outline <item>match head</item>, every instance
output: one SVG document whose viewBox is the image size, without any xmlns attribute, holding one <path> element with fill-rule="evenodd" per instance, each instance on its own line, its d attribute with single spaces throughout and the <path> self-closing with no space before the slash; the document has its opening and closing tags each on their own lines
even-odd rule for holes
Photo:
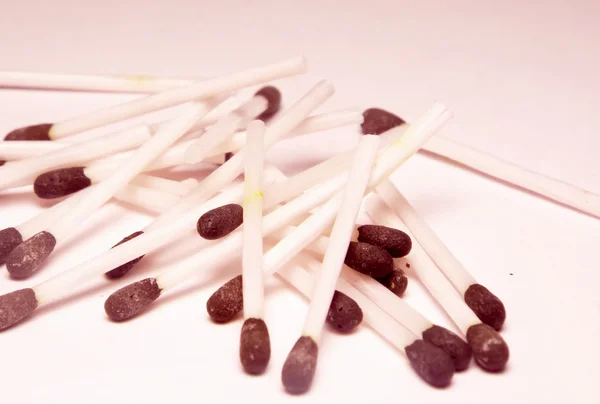
<svg viewBox="0 0 600 404">
<path fill-rule="evenodd" d="M 261 374 L 265 371 L 270 360 L 271 353 L 270 338 L 266 324 L 262 319 L 250 318 L 243 323 L 240 340 L 240 359 L 243 367 L 246 372 L 253 375 Z"/>
<path fill-rule="evenodd" d="M 497 331 L 501 330 L 506 318 L 506 312 L 503 304 L 498 297 L 497 297 L 486 288 L 479 284 L 472 284 L 467 290 L 464 295 L 464 301 L 484 324 L 486 324 L 492 327 Z"/>
<path fill-rule="evenodd" d="M 423 340 L 417 340 L 405 348 L 408 359 L 412 367 L 423 380 L 435 387 L 445 387 L 449 385 L 454 374 L 454 364 L 450 357 L 439 348 Z"/>
<path fill-rule="evenodd" d="M 409 254 L 412 248 L 412 240 L 406 233 L 400 230 L 380 225 L 363 225 L 358 227 L 358 241 L 378 246 L 386 250 L 394 258 L 398 258 L 403 257 Z"/>
<path fill-rule="evenodd" d="M 255 93 L 255 96 L 261 96 L 266 99 L 268 104 L 266 110 L 262 113 L 255 119 L 261 120 L 265 122 L 272 118 L 280 109 L 281 105 L 281 93 L 276 87 L 272 86 L 265 86 Z"/>
<path fill-rule="evenodd" d="M 155 278 L 147 278 L 124 287 L 118 290 L 109 296 L 105 302 L 104 308 L 106 313 L 111 320 L 119 322 L 124 321 L 133 317 L 142 311 L 160 296 L 162 291 L 159 287 Z"/>
<path fill-rule="evenodd" d="M 56 239 L 50 232 L 42 231 L 29 238 L 16 247 L 6 258 L 6 266 L 8 271 L 13 278 L 20 279 L 27 278 L 37 271 L 52 252 L 56 245 Z"/>
<path fill-rule="evenodd" d="M 404 271 L 396 267 L 395 267 L 393 271 L 384 278 L 377 279 L 381 284 L 398 296 L 402 297 L 407 288 L 408 284 L 408 279 Z"/>
<path fill-rule="evenodd" d="M 8 255 L 19 245 L 23 242 L 22 235 L 16 228 L 10 227 L 0 230 L 0 265 L 4 264 Z"/>
<path fill-rule="evenodd" d="M 282 370 L 282 382 L 287 392 L 293 394 L 302 394 L 309 390 L 316 371 L 318 355 L 318 344 L 310 337 L 306 336 L 302 336 L 297 341 L 287 357 Z"/>
<path fill-rule="evenodd" d="M 472 349 L 475 360 L 478 365 L 485 370 L 492 372 L 497 372 L 502 371 L 505 367 L 510 355 L 508 346 L 500 334 L 491 327 L 485 324 L 478 324 L 470 327 L 467 331 L 467 341 Z"/>
<path fill-rule="evenodd" d="M 84 172 L 84 167 L 73 167 L 69 168 L 59 169 L 40 174 L 34 181 L 34 191 L 39 198 L 46 199 L 52 199 L 62 197 L 71 194 L 88 187 L 92 184 L 91 179 L 86 176 Z"/>
<path fill-rule="evenodd" d="M 40 124 L 28 126 L 21 128 L 16 129 L 10 132 L 5 136 L 4 141 L 47 141 L 51 140 L 49 134 L 50 130 L 53 125 L 49 123 L 43 123 L 45 124 Z"/>
<path fill-rule="evenodd" d="M 243 299 L 242 276 L 239 275 L 226 283 L 217 290 L 208 300 L 206 305 L 207 311 L 212 320 L 218 323 L 223 323 L 231 321 L 243 308 Z"/>
<path fill-rule="evenodd" d="M 215 240 L 226 236 L 239 227 L 243 222 L 243 207 L 238 204 L 227 204 L 209 211 L 202 215 L 197 222 L 197 230 L 200 236 L 209 240 Z"/>
<path fill-rule="evenodd" d="M 364 274 L 370 275 L 374 278 L 383 278 L 392 272 L 394 268 L 394 262 L 392 256 L 385 250 L 377 246 L 362 242 L 350 242 L 344 262 L 348 266 L 353 269 Z"/>
<path fill-rule="evenodd" d="M 230 159 L 233 157 L 234 153 L 230 152 L 226 152 L 224 156 L 224 163 L 225 163 Z"/>
<path fill-rule="evenodd" d="M 327 316 L 326 321 L 330 325 L 336 330 L 343 333 L 348 333 L 355 329 L 363 320 L 363 312 L 359 305 L 350 297 L 338 291 L 335 291 Z"/>
<path fill-rule="evenodd" d="M 369 134 L 378 135 L 400 125 L 405 124 L 405 121 L 401 118 L 385 110 L 377 108 L 371 108 L 363 111 L 363 122 L 361 126 L 363 134 Z"/>
<path fill-rule="evenodd" d="M 119 278 L 123 276 L 131 270 L 144 256 L 144 255 L 136 258 L 109 271 L 105 273 L 105 276 L 110 279 L 115 279 Z M 113 248 L 118 246 L 144 233 L 141 231 L 137 231 L 126 237 L 121 240 L 120 242 L 113 246 Z"/>
<path fill-rule="evenodd" d="M 6 329 L 21 321 L 30 315 L 37 307 L 38 304 L 34 290 L 29 288 L 19 290 L 0 296 L 0 330 Z"/>
<path fill-rule="evenodd" d="M 456 371 L 462 371 L 468 368 L 470 362 L 472 357 L 472 351 L 469 345 L 460 337 L 446 328 L 435 325 L 422 332 L 423 340 L 439 348 L 447 354 L 452 360 Z"/>
<path fill-rule="evenodd" d="M 4 160 L 0 160 L 0 166 L 2 166 L 6 163 L 5 162 Z"/>
</svg>

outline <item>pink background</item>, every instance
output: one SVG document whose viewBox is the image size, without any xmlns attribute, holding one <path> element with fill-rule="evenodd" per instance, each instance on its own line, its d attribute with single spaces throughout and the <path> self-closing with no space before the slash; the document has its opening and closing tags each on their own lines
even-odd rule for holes
<svg viewBox="0 0 600 404">
<path fill-rule="evenodd" d="M 338 92 L 321 110 L 377 106 L 390 109 L 412 121 L 436 99 L 452 108 L 456 117 L 441 134 L 529 168 L 600 193 L 599 126 L 596 117 L 600 88 L 599 3 L 591 1 L 355 1 L 154 1 L 52 1 L 3 2 L 0 12 L 0 69 L 70 73 L 107 73 L 182 76 L 213 76 L 303 54 L 308 57 L 310 74 L 280 83 L 286 100 L 290 103 L 322 77 L 333 81 Z M 471 272 L 504 299 L 509 314 L 505 335 L 513 354 L 508 371 L 501 375 L 484 374 L 474 364 L 468 372 L 456 375 L 452 388 L 437 392 L 418 380 L 401 357 L 366 328 L 348 338 L 328 334 L 322 349 L 316 381 L 309 395 L 292 399 L 301 402 L 425 402 L 474 403 L 484 399 L 489 403 L 592 402 L 592 384 L 600 375 L 591 358 L 600 356 L 596 341 L 600 338 L 597 253 L 600 222 L 446 164 L 418 155 L 394 175 L 395 182 Z M 266 310 L 272 330 L 273 357 L 268 374 L 257 379 L 243 375 L 237 363 L 238 323 L 223 327 L 212 326 L 203 311 L 206 299 L 236 268 L 216 279 L 203 278 L 208 287 L 196 288 L 128 324 L 112 324 L 105 319 L 101 304 L 116 286 L 96 290 L 58 311 L 41 312 L 34 320 L 0 335 L 2 401 L 15 403 L 138 402 L 279 402 L 288 397 L 280 390 L 280 367 L 300 330 L 307 303 L 272 280 Z M 60 120 L 135 97 L 128 95 L 0 91 L 0 133 L 35 122 Z M 149 220 L 142 214 L 112 203 L 86 224 L 86 240 L 60 252 L 39 275 L 21 284 L 0 276 L 0 293 L 33 284 L 61 271 Z M 269 157 L 288 174 L 356 144 L 355 129 L 344 129 L 278 144 Z M 39 209 L 38 201 L 26 195 L 1 195 L 0 227 L 18 224 Z M 435 320 L 448 326 L 452 324 L 413 281 L 406 298 Z"/>
</svg>

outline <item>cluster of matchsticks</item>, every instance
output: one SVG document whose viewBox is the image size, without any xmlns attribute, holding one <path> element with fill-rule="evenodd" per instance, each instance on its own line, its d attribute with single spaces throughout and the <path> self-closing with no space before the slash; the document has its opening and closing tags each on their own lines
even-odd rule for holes
<svg viewBox="0 0 600 404">
<path fill-rule="evenodd" d="M 271 356 L 269 331 L 263 314 L 264 276 L 276 275 L 311 301 L 302 334 L 289 353 L 282 370 L 282 382 L 288 392 L 299 395 L 310 388 L 316 369 L 319 346 L 325 323 L 346 334 L 364 322 L 405 356 L 418 375 L 433 387 L 448 386 L 455 372 L 467 369 L 472 357 L 481 368 L 492 373 L 504 370 L 510 351 L 499 333 L 506 319 L 503 303 L 483 285 L 479 285 L 387 178 L 415 153 L 422 149 L 594 215 L 598 215 L 598 196 L 520 168 L 435 135 L 452 116 L 444 105 L 435 104 L 411 125 L 386 110 L 374 108 L 365 111 L 345 110 L 310 116 L 335 92 L 329 81 L 319 82 L 295 103 L 280 112 L 281 93 L 268 82 L 307 72 L 305 58 L 293 59 L 207 80 L 189 81 L 176 79 L 61 75 L 0 72 L 0 87 L 148 93 L 134 100 L 57 123 L 28 126 L 10 132 L 0 144 L 0 190 L 32 185 L 37 197 L 62 200 L 24 223 L 0 230 L 0 260 L 14 279 L 26 279 L 41 269 L 51 253 L 77 234 L 78 225 L 113 198 L 155 212 L 154 221 L 104 252 L 36 285 L 0 296 L 0 330 L 8 329 L 31 315 L 38 307 L 63 299 L 90 280 L 104 276 L 107 281 L 132 274 L 137 261 L 166 245 L 174 247 L 160 253 L 172 264 L 166 271 L 116 290 L 105 302 L 106 315 L 117 323 L 145 313 L 153 302 L 201 271 L 241 258 L 241 274 L 220 287 L 207 302 L 207 312 L 215 322 L 230 322 L 243 312 L 239 354 L 244 370 L 251 375 L 265 373 Z M 289 178 L 264 159 L 265 151 L 282 139 L 339 127 L 360 125 L 363 135 L 355 149 L 340 154 Z M 408 284 L 404 270 L 414 272 L 459 328 L 462 337 L 428 320 L 401 298 Z M 153 124 L 144 124 L 84 141 L 69 141 L 69 136 L 181 104 L 173 119 Z M 153 175 L 160 169 L 198 163 L 211 162 L 213 169 L 202 181 L 191 178 L 180 182 Z M 243 88 L 266 85 L 232 109 L 216 113 L 217 108 Z M 375 224 L 355 224 L 362 206 Z M 234 182 L 243 173 L 243 183 Z"/>
</svg>

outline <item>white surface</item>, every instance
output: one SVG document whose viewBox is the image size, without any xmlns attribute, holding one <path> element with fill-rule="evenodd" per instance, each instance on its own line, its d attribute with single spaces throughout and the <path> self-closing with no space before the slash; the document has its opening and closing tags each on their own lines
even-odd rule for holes
<svg viewBox="0 0 600 404">
<path fill-rule="evenodd" d="M 282 391 L 279 371 L 300 330 L 308 304 L 275 280 L 267 282 L 266 313 L 272 344 L 272 360 L 264 377 L 249 377 L 238 367 L 239 322 L 219 327 L 210 322 L 203 305 L 214 290 L 241 270 L 232 266 L 219 273 L 203 273 L 194 284 L 161 300 L 144 316 L 121 325 L 108 322 L 103 311 L 104 298 L 119 287 L 158 271 L 149 258 L 135 273 L 111 286 L 95 289 L 56 310 L 45 309 L 20 326 L 0 334 L 2 401 L 14 403 L 193 403 L 274 402 L 323 403 L 336 399 L 348 403 L 437 402 L 456 403 L 515 403 L 595 403 L 599 369 L 590 359 L 599 356 L 600 306 L 597 249 L 600 236 L 600 222 L 446 164 L 417 155 L 393 176 L 404 194 L 472 274 L 501 297 L 507 307 L 507 323 L 502 335 L 512 348 L 509 369 L 501 376 L 483 373 L 474 364 L 445 391 L 433 390 L 418 379 L 404 358 L 365 327 L 351 336 L 325 335 L 313 387 L 306 397 L 289 397 Z M 312 75 L 281 83 L 286 106 L 321 78 L 331 79 L 338 92 L 320 110 L 327 111 L 353 106 L 390 108 L 412 121 L 437 99 L 452 108 L 455 118 L 440 134 L 546 174 L 600 193 L 598 120 L 594 119 L 600 87 L 600 49 L 597 45 L 600 3 L 588 1 L 424 1 L 389 0 L 357 1 L 308 0 L 303 2 L 230 0 L 219 2 L 157 0 L 158 6 L 138 0 L 91 2 L 27 0 L 4 4 L 0 13 L 2 69 L 83 73 L 116 73 L 208 77 L 305 52 Z M 0 91 L 1 133 L 22 125 L 63 119 L 137 97 L 130 95 L 85 94 Z M 0 290 L 4 292 L 35 283 L 102 249 L 107 249 L 150 219 L 112 204 L 90 219 L 86 236 L 57 253 L 33 279 L 17 283 L 2 273 Z M 270 160 L 289 174 L 357 144 L 356 131 L 344 129 L 283 142 L 271 149 Z M 43 203 L 20 192 L 1 196 L 0 225 L 18 224 L 35 213 Z M 406 299 L 433 320 L 450 327 L 450 322 L 411 276 Z"/>
</svg>

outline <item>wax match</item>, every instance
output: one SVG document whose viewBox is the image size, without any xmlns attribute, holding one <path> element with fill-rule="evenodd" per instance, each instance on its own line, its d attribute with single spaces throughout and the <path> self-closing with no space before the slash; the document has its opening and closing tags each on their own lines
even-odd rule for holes
<svg viewBox="0 0 600 404">
<path fill-rule="evenodd" d="M 413 243 L 413 248 L 410 256 L 411 266 L 417 274 L 423 283 L 466 337 L 471 348 L 476 362 L 482 369 L 492 372 L 503 371 L 509 358 L 509 348 L 499 333 L 489 326 L 482 323 L 458 295 L 452 285 L 440 272 L 433 261 L 419 243 Z M 376 223 L 399 229 L 412 236 L 407 227 L 377 195 L 373 194 L 368 197 L 365 204 L 367 212 Z"/>
<path fill-rule="evenodd" d="M 506 319 L 506 310 L 501 300 L 492 293 L 484 286 L 476 282 L 474 278 L 451 252 L 443 242 L 419 215 L 409 202 L 396 188 L 390 181 L 383 183 L 377 188 L 376 192 L 411 231 L 423 248 L 442 271 L 457 290 L 463 297 L 465 302 L 483 323 L 493 327 L 496 331 L 500 331 Z"/>
</svg>

